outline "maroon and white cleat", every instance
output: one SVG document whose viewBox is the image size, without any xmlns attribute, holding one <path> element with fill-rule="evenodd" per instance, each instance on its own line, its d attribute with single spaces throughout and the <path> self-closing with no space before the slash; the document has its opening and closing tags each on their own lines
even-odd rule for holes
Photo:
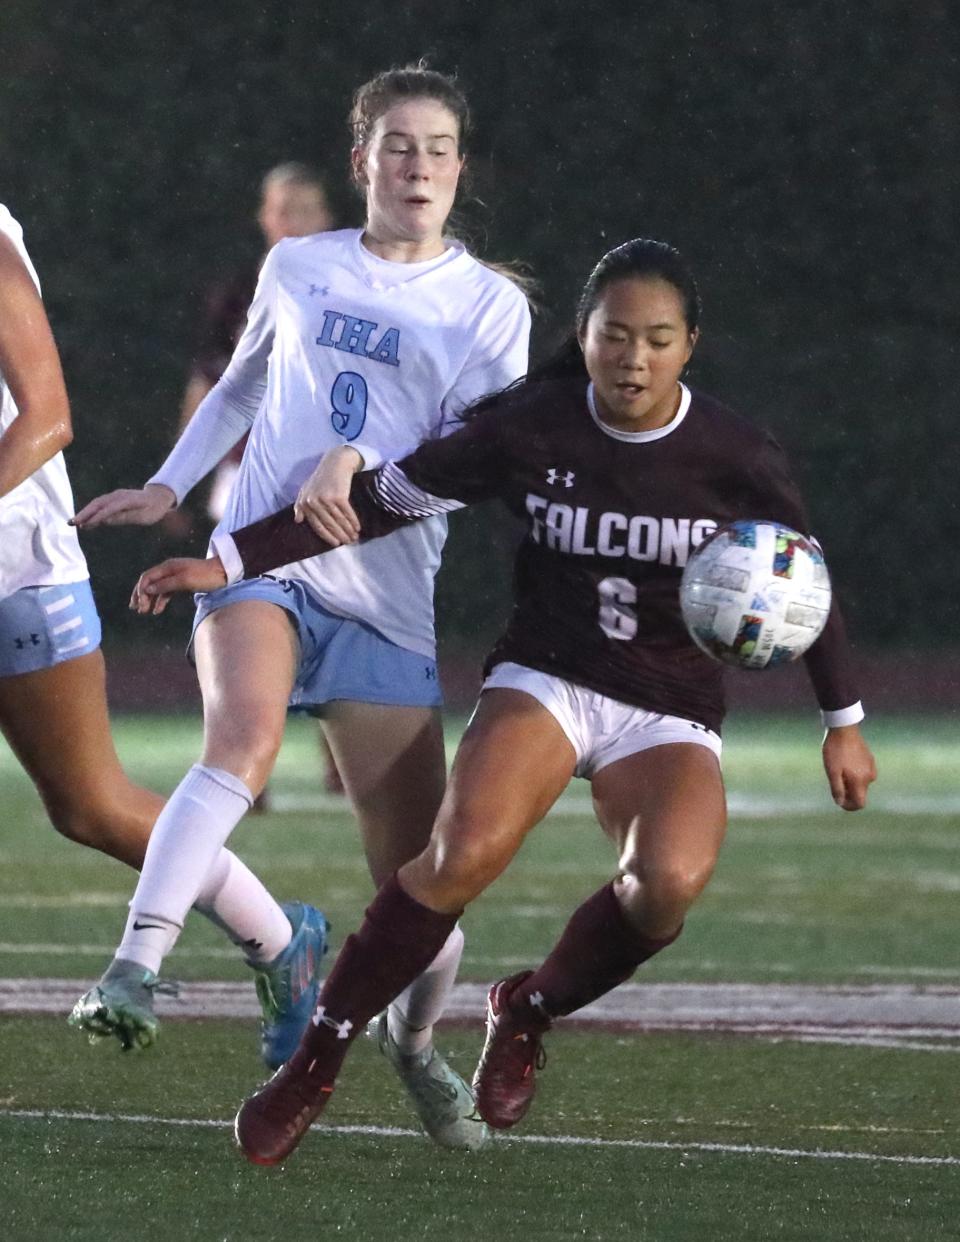
<svg viewBox="0 0 960 1242">
<path fill-rule="evenodd" d="M 237 1144 L 248 1160 L 259 1165 L 273 1165 L 282 1162 L 296 1147 L 312 1123 L 324 1109 L 334 1087 L 327 1074 L 321 1077 L 316 1059 L 300 1049 L 253 1095 L 243 1103 L 236 1117 L 234 1130 Z"/>
<path fill-rule="evenodd" d="M 546 1054 L 541 1042 L 542 1035 L 550 1026 L 547 1018 L 525 1022 L 507 1007 L 510 993 L 533 972 L 525 971 L 495 983 L 488 994 L 485 1044 L 472 1082 L 478 1112 L 492 1128 L 503 1129 L 513 1126 L 526 1114 L 536 1090 L 535 1072 L 546 1064 Z"/>
</svg>

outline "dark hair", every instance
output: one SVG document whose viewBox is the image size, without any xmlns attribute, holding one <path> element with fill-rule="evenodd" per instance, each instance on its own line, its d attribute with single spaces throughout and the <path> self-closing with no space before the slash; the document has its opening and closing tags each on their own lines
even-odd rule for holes
<svg viewBox="0 0 960 1242">
<path fill-rule="evenodd" d="M 651 239 L 639 238 L 624 243 L 608 251 L 595 266 L 587 279 L 578 301 L 575 320 L 576 328 L 547 360 L 529 373 L 524 382 L 586 375 L 586 368 L 578 338 L 585 330 L 588 320 L 606 288 L 619 279 L 660 279 L 673 286 L 681 298 L 684 320 L 689 332 L 694 332 L 699 326 L 702 307 L 697 284 L 685 261 L 677 250 L 667 243 Z"/>
<path fill-rule="evenodd" d="M 503 390 L 483 396 L 462 415 L 465 421 L 476 413 L 496 405 L 501 397 L 525 389 L 528 385 L 544 381 L 588 376 L 579 338 L 605 289 L 619 279 L 661 279 L 673 286 L 681 298 L 685 323 L 690 333 L 698 329 L 702 307 L 696 281 L 679 252 L 667 243 L 650 239 L 640 238 L 626 242 L 608 251 L 594 267 L 584 286 L 577 304 L 576 329 L 564 338 L 559 347 L 542 363 Z"/>
<path fill-rule="evenodd" d="M 699 292 L 693 276 L 679 252 L 667 243 L 640 237 L 624 243 L 607 252 L 596 265 L 586 281 L 577 306 L 576 319 L 577 332 L 582 333 L 604 290 L 616 280 L 630 278 L 658 278 L 673 286 L 681 298 L 685 323 L 689 332 L 694 332 L 699 326 L 701 307 Z"/>
<path fill-rule="evenodd" d="M 410 99 L 431 99 L 446 107 L 456 118 L 458 125 L 458 147 L 462 149 L 470 124 L 470 116 L 467 102 L 454 77 L 431 69 L 422 60 L 416 63 L 384 71 L 359 87 L 354 96 L 349 118 L 354 146 L 359 148 L 366 147 L 378 118 L 397 102 Z"/>
</svg>

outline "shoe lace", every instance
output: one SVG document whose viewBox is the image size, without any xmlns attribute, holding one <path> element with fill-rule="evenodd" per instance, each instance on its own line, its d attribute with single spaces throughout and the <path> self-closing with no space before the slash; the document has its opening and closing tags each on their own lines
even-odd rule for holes
<svg viewBox="0 0 960 1242">
<path fill-rule="evenodd" d="M 514 1062 L 515 1068 L 523 1078 L 533 1069 L 541 1071 L 547 1063 L 547 1054 L 540 1033 L 529 1029 L 517 1031 L 506 1046 L 510 1053 L 510 1060 Z"/>
<path fill-rule="evenodd" d="M 284 996 L 289 988 L 288 972 L 280 970 L 271 973 L 264 970 L 258 970 L 255 979 L 255 989 L 265 1015 L 270 1022 L 276 1021 L 280 1014 Z"/>
<path fill-rule="evenodd" d="M 434 1052 L 429 1062 L 416 1072 L 408 1074 L 410 1078 L 414 1078 L 421 1093 L 432 1097 L 438 1107 L 457 1101 L 458 1091 L 456 1084 L 448 1080 L 443 1071 L 448 1070 L 438 1053 Z M 431 1072 L 435 1067 L 438 1072 Z"/>
</svg>

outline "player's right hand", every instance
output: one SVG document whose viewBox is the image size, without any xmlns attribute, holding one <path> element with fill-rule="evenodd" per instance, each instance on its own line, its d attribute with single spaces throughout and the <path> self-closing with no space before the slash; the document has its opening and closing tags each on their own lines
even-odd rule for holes
<svg viewBox="0 0 960 1242">
<path fill-rule="evenodd" d="M 176 505 L 176 497 L 171 489 L 162 484 L 149 484 L 141 489 L 119 489 L 96 498 L 85 506 L 70 520 L 70 524 L 80 528 L 90 528 L 103 525 L 151 525 L 156 523 Z"/>
<path fill-rule="evenodd" d="M 129 606 L 134 611 L 144 615 L 151 614 L 158 615 L 164 611 L 171 595 L 186 592 L 210 592 L 226 585 L 227 578 L 219 557 L 203 558 L 175 558 L 169 559 L 143 573 L 134 587 Z"/>
</svg>

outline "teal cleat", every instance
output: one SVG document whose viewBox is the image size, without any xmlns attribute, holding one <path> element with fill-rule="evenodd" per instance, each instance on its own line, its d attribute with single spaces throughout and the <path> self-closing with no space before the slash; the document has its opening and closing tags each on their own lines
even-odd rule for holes
<svg viewBox="0 0 960 1242">
<path fill-rule="evenodd" d="M 407 1055 L 402 1053 L 390 1035 L 387 1016 L 386 1011 L 370 1024 L 369 1033 L 377 1039 L 380 1050 L 395 1069 L 410 1097 L 424 1130 L 438 1145 L 449 1149 L 475 1151 L 485 1146 L 491 1136 L 488 1128 L 478 1113 L 470 1087 L 447 1063 L 431 1044 L 419 1054 Z"/>
<path fill-rule="evenodd" d="M 154 998 L 157 993 L 176 995 L 179 987 L 173 982 L 159 980 L 155 974 L 140 964 L 127 959 L 114 959 L 99 982 L 76 1002 L 68 1018 L 68 1024 L 88 1034 L 91 1044 L 113 1036 L 118 1039 L 124 1051 L 140 1051 L 148 1048 L 156 1042 L 159 1032 L 159 1021 L 154 1012 Z"/>
<path fill-rule="evenodd" d="M 282 905 L 293 929 L 293 936 L 287 947 L 271 963 L 254 965 L 256 990 L 263 1014 L 261 1028 L 261 1057 L 269 1068 L 276 1070 L 286 1062 L 296 1049 L 316 1006 L 320 988 L 320 971 L 322 959 L 328 948 L 329 925 L 324 915 L 312 906 L 299 902 L 293 902 Z"/>
</svg>

